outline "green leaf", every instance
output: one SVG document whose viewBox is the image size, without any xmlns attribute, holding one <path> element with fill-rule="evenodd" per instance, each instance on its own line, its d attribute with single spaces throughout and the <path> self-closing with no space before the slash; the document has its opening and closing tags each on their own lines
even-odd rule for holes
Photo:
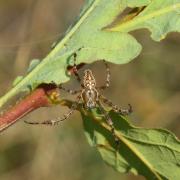
<svg viewBox="0 0 180 180">
<path fill-rule="evenodd" d="M 100 153 L 102 157 L 108 164 L 112 166 L 117 170 L 124 173 L 131 172 L 135 174 L 140 174 L 151 180 L 154 179 L 167 179 L 180 180 L 180 142 L 174 135 L 169 132 L 165 130 L 159 129 L 148 129 L 138 128 L 132 125 L 124 118 L 113 112 L 108 113 L 112 119 L 114 123 L 115 129 L 115 133 L 121 143 L 117 146 L 111 132 L 111 128 L 107 125 L 101 114 L 95 111 L 88 113 L 82 110 L 82 116 L 84 124 L 85 132 L 87 138 L 89 143 L 93 146 L 97 148 Z"/>
<path fill-rule="evenodd" d="M 23 76 L 17 76 L 13 82 L 12 85 L 13 87 L 17 85 L 23 78 Z"/>
<path fill-rule="evenodd" d="M 138 29 L 145 28 L 149 29 L 152 33 L 151 36 L 153 40 L 159 41 L 165 38 L 168 33 L 171 32 L 180 32 L 180 1 L 178 0 L 153 0 L 148 6 L 144 8 L 142 12 L 128 21 L 124 21 L 124 19 L 120 19 L 116 24 L 115 26 L 111 27 L 108 29 L 109 31 L 128 32 Z"/>
<path fill-rule="evenodd" d="M 129 62 L 139 55 L 141 50 L 141 46 L 132 35 L 128 34 L 131 30 L 142 28 L 146 26 L 154 30 L 156 26 L 160 29 L 163 33 L 167 27 L 168 31 L 168 32 L 176 30 L 179 28 L 179 11 L 179 3 L 175 3 L 178 1 L 165 1 L 169 3 L 164 3 L 162 11 L 159 12 L 159 0 L 149 1 L 151 0 L 87 0 L 78 18 L 73 25 L 69 28 L 64 37 L 60 42 L 58 42 L 52 51 L 14 87 L 4 96 L 0 100 L 0 107 L 9 99 L 21 91 L 27 91 L 35 89 L 37 86 L 43 83 L 51 83 L 53 82 L 57 84 L 63 83 L 68 81 L 70 77 L 66 74 L 66 69 L 69 64 L 72 64 L 73 58 L 73 53 L 77 51 L 77 64 L 84 62 L 85 63 L 91 63 L 101 59 L 104 59 L 110 62 L 118 64 L 123 64 Z M 142 10 L 133 16 L 134 18 L 125 23 L 124 31 L 120 31 L 119 29 L 107 29 L 116 19 L 127 7 L 138 7 Z M 162 13 L 169 17 L 167 26 L 167 22 L 158 20 Z M 142 15 L 147 13 L 148 9 L 154 9 L 154 14 L 144 16 Z M 146 25 L 150 17 L 153 19 L 150 27 Z M 157 26 L 157 25 L 157 21 L 162 23 L 162 27 L 161 25 Z M 127 13 L 126 17 L 132 16 Z M 119 32 L 112 32 L 112 30 L 116 30 Z M 142 26 L 138 25 L 141 21 Z M 79 47 L 82 49 L 78 51 Z M 159 16 L 155 16 L 157 13 Z M 169 21 L 170 18 L 173 21 Z M 157 34 L 154 31 L 153 34 Z M 148 6 L 144 9 L 142 8 Z"/>
<path fill-rule="evenodd" d="M 40 60 L 38 59 L 34 59 L 32 60 L 31 61 L 31 62 L 27 71 L 28 73 L 32 71 L 40 62 Z"/>
<path fill-rule="evenodd" d="M 69 80 L 66 71 L 67 66 L 71 63 L 72 58 L 72 54 L 82 47 L 82 50 L 78 52 L 77 63 L 85 62 L 86 63 L 90 63 L 96 61 L 100 59 L 105 59 L 111 62 L 119 64 L 127 63 L 134 58 L 140 53 L 141 47 L 137 42 L 131 35 L 124 33 L 124 34 L 116 32 L 110 33 L 101 29 L 111 23 L 119 13 L 123 10 L 124 6 L 121 6 L 121 0 L 91 0 L 86 3 L 75 25 L 71 27 L 68 31 L 65 36 L 47 56 L 47 57 L 42 60 L 40 64 L 35 67 L 31 72 L 27 74 L 22 81 L 8 93 L 0 99 L 0 107 L 10 98 L 14 95 L 21 91 L 27 91 L 27 90 L 36 88 L 39 84 L 44 83 L 49 83 L 54 82 L 58 84 L 65 82 Z"/>
</svg>

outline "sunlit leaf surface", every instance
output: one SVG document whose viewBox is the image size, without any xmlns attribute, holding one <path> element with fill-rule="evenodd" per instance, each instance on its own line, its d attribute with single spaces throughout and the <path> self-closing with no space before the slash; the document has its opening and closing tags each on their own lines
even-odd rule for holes
<svg viewBox="0 0 180 180">
<path fill-rule="evenodd" d="M 98 149 L 103 159 L 117 170 L 120 172 L 131 172 L 135 174 L 139 174 L 144 175 L 148 179 L 169 179 L 178 180 L 180 176 L 180 142 L 174 135 L 169 132 L 165 130 L 159 129 L 145 129 L 136 127 L 132 125 L 124 118 L 115 113 L 111 112 L 110 113 L 111 118 L 113 119 L 116 131 L 115 132 L 120 142 L 118 146 L 116 145 L 110 129 L 107 124 L 104 118 L 102 118 L 102 114 L 100 114 L 95 111 L 92 114 L 82 111 L 82 115 L 85 129 L 85 133 L 87 137 L 90 144 Z"/>
</svg>

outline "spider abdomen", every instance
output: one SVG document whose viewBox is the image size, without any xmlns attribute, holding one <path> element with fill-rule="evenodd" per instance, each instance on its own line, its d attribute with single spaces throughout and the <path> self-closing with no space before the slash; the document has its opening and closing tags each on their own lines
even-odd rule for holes
<svg viewBox="0 0 180 180">
<path fill-rule="evenodd" d="M 82 98 L 85 103 L 85 107 L 89 109 L 89 108 L 92 109 L 90 108 L 95 108 L 98 100 L 98 93 L 96 89 L 84 89 L 82 93 Z"/>
</svg>

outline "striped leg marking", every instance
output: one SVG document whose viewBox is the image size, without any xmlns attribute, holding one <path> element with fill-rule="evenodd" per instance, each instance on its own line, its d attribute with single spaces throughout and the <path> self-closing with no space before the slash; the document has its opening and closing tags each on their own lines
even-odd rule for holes
<svg viewBox="0 0 180 180">
<path fill-rule="evenodd" d="M 77 105 L 80 101 L 81 96 L 79 96 L 78 95 L 77 100 L 78 98 L 77 103 L 73 103 L 68 113 L 64 114 L 64 116 L 62 117 L 58 117 L 54 119 L 48 120 L 41 122 L 34 122 L 24 121 L 25 123 L 35 125 L 41 125 L 39 124 L 48 125 L 52 125 L 52 126 L 60 124 L 58 123 L 62 121 L 63 121 L 69 118 L 70 117 L 77 107 Z"/>
<path fill-rule="evenodd" d="M 113 104 L 111 101 L 104 97 L 105 96 L 100 95 L 100 99 L 106 104 L 111 107 L 112 107 L 112 109 L 113 111 L 118 113 L 122 115 L 128 115 L 133 112 L 132 107 L 130 104 L 128 104 L 129 108 L 127 109 L 122 109 L 118 107 L 118 106 Z"/>
<path fill-rule="evenodd" d="M 61 85 L 59 85 L 58 88 L 64 90 L 64 91 L 69 93 L 73 95 L 74 95 L 81 92 L 81 90 L 74 90 L 68 89 L 64 87 Z"/>
<path fill-rule="evenodd" d="M 105 111 L 100 102 L 98 102 L 99 108 L 107 123 L 111 128 L 111 132 L 113 136 L 116 143 L 117 144 L 119 144 L 119 141 L 116 135 L 115 134 L 114 130 L 115 132 L 115 130 L 112 119 L 111 118 L 107 112 Z"/>
</svg>

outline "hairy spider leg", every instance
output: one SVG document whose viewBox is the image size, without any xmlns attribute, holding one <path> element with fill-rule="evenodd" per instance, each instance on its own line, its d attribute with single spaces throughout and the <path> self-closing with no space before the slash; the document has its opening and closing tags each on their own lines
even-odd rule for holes
<svg viewBox="0 0 180 180">
<path fill-rule="evenodd" d="M 81 85 L 82 87 L 81 80 L 81 79 L 78 73 L 78 70 L 76 62 L 77 60 L 77 52 L 78 52 L 85 47 L 80 47 L 77 51 L 73 53 L 73 58 L 74 62 L 73 67 L 73 72 L 77 79 Z"/>
<path fill-rule="evenodd" d="M 68 94 L 74 95 L 81 92 L 81 90 L 76 90 L 68 89 L 64 87 L 61 85 L 59 85 L 58 88 L 64 90 L 64 91 L 70 93 Z"/>
<path fill-rule="evenodd" d="M 73 72 L 79 82 L 80 83 L 81 83 L 81 79 L 78 73 L 78 69 L 76 63 L 77 57 L 77 53 L 75 53 L 77 52 L 73 53 L 73 57 L 74 63 L 73 68 Z M 81 49 L 77 50 L 80 51 L 80 50 Z"/>
<path fill-rule="evenodd" d="M 41 122 L 34 122 L 24 121 L 25 123 L 35 125 L 41 125 L 39 124 L 47 125 L 51 125 L 55 126 L 53 125 L 58 125 L 58 123 L 67 119 L 70 117 L 77 107 L 77 103 L 78 105 L 81 99 L 81 98 L 80 94 L 77 98 L 77 102 L 72 104 L 71 108 L 70 109 L 68 113 L 67 111 L 66 115 L 65 113 L 63 117 L 58 117 L 54 119 L 48 120 Z"/>
<path fill-rule="evenodd" d="M 75 74 L 75 76 L 77 80 L 81 85 L 83 88 L 82 82 L 81 84 L 81 79 L 78 73 L 78 69 L 76 63 L 77 53 L 75 53 L 77 52 L 73 53 L 73 57 L 74 63 L 72 68 L 73 70 L 72 69 L 74 76 Z M 68 89 L 62 86 L 62 85 L 61 83 L 58 87 L 58 88 L 63 90 L 73 95 L 77 94 L 78 93 L 82 91 L 80 90 L 74 90 Z M 78 49 L 79 52 L 82 48 L 79 48 L 81 49 Z"/>
<path fill-rule="evenodd" d="M 101 112 L 104 116 L 105 119 L 107 123 L 111 128 L 111 132 L 115 142 L 115 158 L 116 156 L 115 160 L 116 166 L 118 163 L 118 155 L 120 143 L 120 141 L 116 135 L 115 132 L 115 128 L 113 122 L 111 118 L 107 112 L 107 110 L 106 112 L 100 102 L 99 100 L 98 102 L 99 108 Z"/>
<path fill-rule="evenodd" d="M 104 85 L 97 88 L 100 89 L 104 90 L 110 86 L 110 78 L 111 74 L 110 73 L 110 69 L 106 61 L 104 59 L 103 62 L 104 62 L 106 69 L 106 80 Z"/>
<path fill-rule="evenodd" d="M 100 102 L 99 100 L 98 103 L 99 107 L 98 105 L 100 111 L 104 117 L 107 123 L 111 128 L 111 132 L 113 136 L 116 143 L 117 145 L 119 142 L 119 141 L 116 135 L 115 134 L 115 130 L 112 119 L 111 118 L 107 112 L 107 110 L 106 112 Z"/>
<path fill-rule="evenodd" d="M 122 115 L 128 115 L 133 112 L 132 107 L 130 104 L 128 104 L 129 108 L 127 109 L 122 109 L 120 108 L 116 105 L 115 105 L 109 100 L 105 97 L 101 95 L 99 97 L 100 101 L 101 100 L 106 104 L 111 107 L 113 111 L 118 113 Z"/>
</svg>

